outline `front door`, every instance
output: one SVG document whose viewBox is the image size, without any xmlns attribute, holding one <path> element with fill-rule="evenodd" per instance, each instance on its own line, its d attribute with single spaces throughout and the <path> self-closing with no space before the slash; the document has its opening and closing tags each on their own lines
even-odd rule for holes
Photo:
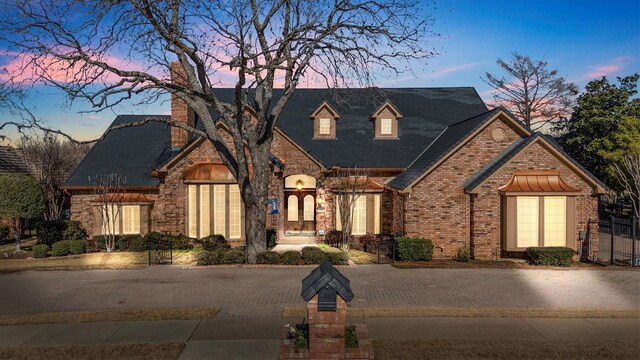
<svg viewBox="0 0 640 360">
<path fill-rule="evenodd" d="M 285 191 L 286 218 L 285 227 L 285 232 L 293 233 L 310 232 L 315 232 L 315 191 L 301 190 L 294 191 Z"/>
</svg>

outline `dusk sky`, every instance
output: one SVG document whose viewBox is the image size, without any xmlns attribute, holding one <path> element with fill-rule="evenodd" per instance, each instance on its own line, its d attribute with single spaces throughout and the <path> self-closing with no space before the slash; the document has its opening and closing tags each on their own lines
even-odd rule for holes
<svg viewBox="0 0 640 360">
<path fill-rule="evenodd" d="M 487 1 L 467 0 L 462 1 L 438 1 L 436 11 L 431 10 L 436 22 L 436 31 L 444 35 L 433 44 L 442 53 L 429 60 L 415 76 L 408 74 L 396 80 L 380 81 L 379 86 L 388 87 L 420 87 L 473 86 L 487 102 L 491 100 L 490 89 L 481 79 L 485 72 L 497 72 L 496 58 L 508 58 L 513 51 L 547 61 L 550 67 L 577 84 L 582 89 L 589 80 L 603 76 L 614 80 L 616 76 L 624 76 L 640 71 L 640 0 L 614 1 L 543 1 L 539 0 L 521 1 Z M 81 110 L 89 110 L 89 106 L 82 101 L 67 107 L 64 94 L 54 89 L 41 86 L 32 94 L 30 102 L 36 109 L 36 114 L 50 126 L 65 131 L 80 139 L 87 139 L 99 136 L 108 126 L 117 114 L 169 114 L 168 96 L 162 101 L 143 107 L 134 107 L 128 104 L 96 114 L 80 114 Z M 8 57 L 0 57 L 0 68 L 8 62 Z M 10 114 L 0 113 L 0 119 L 7 120 Z"/>
</svg>

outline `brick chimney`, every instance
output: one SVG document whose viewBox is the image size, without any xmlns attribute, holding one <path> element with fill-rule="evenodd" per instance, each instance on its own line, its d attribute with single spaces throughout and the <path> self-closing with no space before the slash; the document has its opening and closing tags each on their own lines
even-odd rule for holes
<svg viewBox="0 0 640 360">
<path fill-rule="evenodd" d="M 181 123 L 191 126 L 195 126 L 195 113 L 193 109 L 188 106 L 186 102 L 177 96 L 172 94 L 171 97 L 171 113 L 172 119 Z M 178 149 L 186 145 L 192 135 L 188 131 L 175 127 L 171 127 L 171 143 L 172 149 Z M 182 65 L 179 61 L 171 62 L 170 68 L 171 78 L 171 82 L 178 84 L 187 84 L 187 80 L 185 71 Z"/>
</svg>

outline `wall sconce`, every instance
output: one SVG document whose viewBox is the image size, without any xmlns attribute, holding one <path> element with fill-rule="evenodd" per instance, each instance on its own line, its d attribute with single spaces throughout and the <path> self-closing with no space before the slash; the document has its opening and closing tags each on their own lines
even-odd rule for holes
<svg viewBox="0 0 640 360">
<path fill-rule="evenodd" d="M 303 182 L 302 180 L 298 180 L 296 183 L 296 188 L 299 190 L 301 190 L 303 186 Z"/>
</svg>

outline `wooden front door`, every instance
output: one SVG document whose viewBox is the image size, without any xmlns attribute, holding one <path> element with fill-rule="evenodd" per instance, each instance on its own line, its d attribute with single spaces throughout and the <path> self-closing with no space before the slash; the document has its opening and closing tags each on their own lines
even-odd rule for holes
<svg viewBox="0 0 640 360">
<path fill-rule="evenodd" d="M 300 232 L 315 231 L 315 191 L 301 190 L 294 191 L 285 191 L 285 207 L 286 211 L 285 232 Z"/>
</svg>

